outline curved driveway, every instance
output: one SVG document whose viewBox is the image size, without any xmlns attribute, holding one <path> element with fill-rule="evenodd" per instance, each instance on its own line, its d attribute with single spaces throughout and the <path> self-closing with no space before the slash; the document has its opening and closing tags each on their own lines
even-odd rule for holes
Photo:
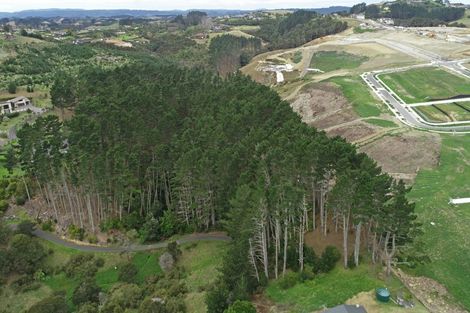
<svg viewBox="0 0 470 313">
<path fill-rule="evenodd" d="M 32 233 L 37 237 L 59 245 L 65 247 L 85 252 L 101 252 L 110 253 L 133 252 L 153 250 L 166 247 L 170 241 L 165 241 L 152 244 L 143 245 L 137 244 L 131 244 L 127 246 L 118 246 L 114 247 L 110 246 L 102 246 L 81 244 L 63 239 L 55 234 L 36 229 Z M 232 239 L 223 233 L 198 233 L 196 234 L 186 235 L 176 241 L 178 245 L 186 243 L 201 241 L 224 241 L 226 242 Z"/>
</svg>

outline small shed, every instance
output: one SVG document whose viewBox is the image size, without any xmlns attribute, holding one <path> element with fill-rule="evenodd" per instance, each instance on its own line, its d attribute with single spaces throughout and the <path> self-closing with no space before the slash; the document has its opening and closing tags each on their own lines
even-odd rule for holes
<svg viewBox="0 0 470 313">
<path fill-rule="evenodd" d="M 340 305 L 336 307 L 329 309 L 323 312 L 324 313 L 367 313 L 367 312 L 363 306 L 359 305 L 348 305 L 344 304 L 346 305 Z"/>
<path fill-rule="evenodd" d="M 386 303 L 387 302 L 390 300 L 390 293 L 388 289 L 386 288 L 378 288 L 376 291 L 376 297 L 378 301 Z"/>
</svg>

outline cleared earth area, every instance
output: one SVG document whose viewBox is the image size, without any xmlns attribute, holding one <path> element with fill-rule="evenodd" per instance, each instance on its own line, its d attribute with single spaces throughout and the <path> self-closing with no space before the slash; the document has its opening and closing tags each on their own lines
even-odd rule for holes
<svg viewBox="0 0 470 313">
<path fill-rule="evenodd" d="M 448 99 L 454 97 L 465 95 L 470 95 L 470 80 L 460 77 L 438 68 L 433 68 L 425 68 L 411 69 L 406 71 L 390 73 L 380 75 L 380 79 L 386 84 L 399 96 L 407 103 L 415 103 L 426 102 L 434 100 Z"/>
</svg>

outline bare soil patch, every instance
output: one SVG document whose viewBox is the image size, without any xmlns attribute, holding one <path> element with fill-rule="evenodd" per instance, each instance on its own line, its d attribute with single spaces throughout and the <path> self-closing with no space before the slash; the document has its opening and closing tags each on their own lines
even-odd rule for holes
<svg viewBox="0 0 470 313">
<path fill-rule="evenodd" d="M 434 280 L 426 277 L 417 277 L 409 276 L 399 269 L 398 269 L 394 271 L 394 273 L 414 295 L 417 299 L 421 301 L 426 308 L 432 313 L 466 313 L 467 311 L 455 304 L 455 301 L 449 293 L 446 288 Z"/>
<path fill-rule="evenodd" d="M 399 174 L 405 174 L 413 180 L 420 168 L 433 168 L 437 166 L 439 162 L 440 149 L 441 145 L 441 137 L 436 134 L 414 131 L 410 131 L 399 135 L 386 135 L 379 139 L 361 147 L 359 150 L 366 153 L 376 161 L 382 167 L 384 171 L 400 178 L 405 178 Z"/>
</svg>

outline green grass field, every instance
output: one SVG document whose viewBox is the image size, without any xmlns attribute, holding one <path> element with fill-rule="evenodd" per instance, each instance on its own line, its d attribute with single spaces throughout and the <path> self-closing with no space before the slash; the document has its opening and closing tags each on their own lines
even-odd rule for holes
<svg viewBox="0 0 470 313">
<path fill-rule="evenodd" d="M 283 304 L 290 308 L 288 312 L 305 313 L 315 311 L 327 307 L 332 307 L 343 303 L 358 293 L 371 290 L 377 287 L 385 286 L 383 282 L 375 278 L 375 270 L 364 265 L 354 270 L 347 270 L 338 265 L 331 273 L 320 275 L 312 280 L 300 283 L 291 288 L 284 290 L 280 287 L 278 282 L 274 282 L 270 283 L 265 292 L 269 299 L 278 304 Z"/>
<path fill-rule="evenodd" d="M 443 135 L 442 149 L 439 168 L 431 170 L 421 170 L 418 174 L 410 196 L 416 203 L 416 209 L 419 215 L 419 219 L 423 224 L 423 232 L 422 240 L 425 249 L 432 261 L 418 269 L 417 274 L 429 276 L 444 284 L 449 290 L 466 308 L 470 310 L 470 289 L 467 285 L 470 281 L 470 242 L 469 238 L 470 228 L 470 205 L 453 206 L 448 204 L 450 198 L 470 197 L 470 135 L 457 136 Z M 435 223 L 434 227 L 431 222 Z"/>
<path fill-rule="evenodd" d="M 321 51 L 314 54 L 310 63 L 310 67 L 319 69 L 325 72 L 335 71 L 341 69 L 351 69 L 359 67 L 362 63 L 368 60 L 368 58 L 364 56 L 360 56 L 344 52 L 330 51 Z"/>
<path fill-rule="evenodd" d="M 441 122 L 464 121 L 470 121 L 470 105 L 467 103 L 452 103 L 448 104 L 442 104 L 430 106 L 421 106 L 413 108 L 426 120 L 432 122 Z"/>
<path fill-rule="evenodd" d="M 189 290 L 185 300 L 187 307 L 187 312 L 196 313 L 205 313 L 207 310 L 205 302 L 205 294 L 209 287 L 216 279 L 218 275 L 218 268 L 221 266 L 224 253 L 228 243 L 222 242 L 198 242 L 196 245 L 192 244 L 186 244 L 182 246 L 183 254 L 179 264 L 185 268 L 188 273 L 185 282 Z"/>
<path fill-rule="evenodd" d="M 369 119 L 363 120 L 370 124 L 385 128 L 393 128 L 398 127 L 398 125 L 392 121 L 380 119 L 375 118 L 371 118 Z"/>
<path fill-rule="evenodd" d="M 381 80 L 385 83 L 407 103 L 412 103 L 425 102 L 437 99 L 445 99 L 460 95 L 470 95 L 470 81 L 462 77 L 454 75 L 441 69 L 435 68 L 419 68 L 401 72 L 391 73 L 380 75 Z"/>
<path fill-rule="evenodd" d="M 334 77 L 327 80 L 337 85 L 341 88 L 344 95 L 349 101 L 352 105 L 356 113 L 361 117 L 375 117 L 379 116 L 383 112 L 387 112 L 381 105 L 372 95 L 369 89 L 359 76 L 357 77 L 353 76 L 349 77 L 343 76 L 345 77 Z"/>
</svg>

